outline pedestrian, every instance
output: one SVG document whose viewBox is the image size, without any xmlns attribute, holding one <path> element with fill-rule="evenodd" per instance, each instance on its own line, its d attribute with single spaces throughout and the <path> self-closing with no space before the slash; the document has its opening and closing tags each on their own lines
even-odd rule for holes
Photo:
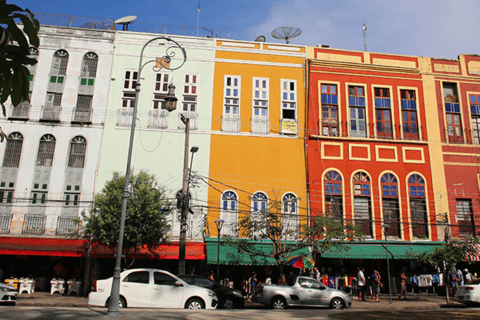
<svg viewBox="0 0 480 320">
<path fill-rule="evenodd" d="M 448 278 L 450 289 L 450 295 L 453 300 L 456 290 L 457 281 L 456 272 L 454 271 L 450 271 L 448 275 L 449 279 Z"/>
<path fill-rule="evenodd" d="M 457 272 L 457 276 L 456 274 L 457 280 L 457 286 L 464 285 L 464 279 L 463 274 L 460 268 L 459 270 L 458 268 Z"/>
<path fill-rule="evenodd" d="M 399 297 L 400 300 L 403 295 L 405 300 L 407 299 L 406 295 L 407 285 L 407 278 L 404 271 L 403 270 L 400 276 L 401 280 L 401 293 Z"/>
<path fill-rule="evenodd" d="M 469 269 L 464 269 L 464 279 L 466 284 L 467 282 L 467 284 L 472 281 L 472 274 L 467 270 Z"/>
<path fill-rule="evenodd" d="M 357 278 L 357 282 L 359 294 L 359 300 L 364 301 L 366 301 L 365 297 L 366 293 L 366 282 L 364 273 L 365 269 L 364 267 L 361 267 L 358 273 Z"/>
<path fill-rule="evenodd" d="M 256 288 L 258 283 L 257 275 L 258 274 L 254 271 L 252 275 L 251 280 L 252 295 L 256 292 Z"/>
<path fill-rule="evenodd" d="M 372 294 L 371 298 L 371 302 L 380 302 L 379 299 L 379 295 L 381 287 L 383 287 L 383 285 L 381 282 L 381 277 L 378 271 L 376 270 L 374 270 L 374 272 L 371 277 Z M 376 297 L 376 301 L 374 301 L 375 299 Z"/>
</svg>

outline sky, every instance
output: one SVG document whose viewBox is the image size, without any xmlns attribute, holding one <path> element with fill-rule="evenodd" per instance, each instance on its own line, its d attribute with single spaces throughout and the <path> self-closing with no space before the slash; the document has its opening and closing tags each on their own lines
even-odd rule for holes
<svg viewBox="0 0 480 320">
<path fill-rule="evenodd" d="M 128 1 L 124 0 L 7 0 L 7 2 L 35 12 L 63 14 L 115 19 L 131 15 L 137 15 L 136 22 L 153 23 L 196 27 L 198 20 L 199 26 L 214 30 L 214 37 L 227 38 L 238 40 L 253 40 L 263 34 L 268 42 L 280 43 L 284 41 L 272 38 L 271 33 L 275 28 L 286 26 L 300 27 L 302 34 L 296 38 L 290 40 L 291 44 L 315 46 L 321 44 L 328 44 L 332 48 L 364 51 L 363 22 L 367 27 L 367 50 L 371 52 L 389 53 L 450 59 L 456 59 L 461 53 L 480 54 L 480 0 L 474 0 L 286 0 L 282 1 L 266 0 L 200 0 L 200 13 L 196 13 L 199 5 L 199 0 L 132 0 Z"/>
</svg>

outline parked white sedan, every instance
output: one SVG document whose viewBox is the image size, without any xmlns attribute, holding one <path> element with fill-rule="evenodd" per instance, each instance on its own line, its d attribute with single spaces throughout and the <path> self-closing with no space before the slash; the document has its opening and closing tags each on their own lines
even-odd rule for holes
<svg viewBox="0 0 480 320">
<path fill-rule="evenodd" d="M 480 279 L 476 279 L 464 285 L 460 286 L 459 285 L 456 295 L 457 301 L 461 303 L 470 304 L 475 304 L 473 303 L 479 304 L 480 302 Z"/>
<path fill-rule="evenodd" d="M 214 292 L 208 289 L 188 284 L 174 275 L 164 270 L 152 269 L 131 269 L 121 273 L 120 278 L 120 296 L 119 307 L 130 307 L 163 308 L 214 309 L 217 307 L 218 300 Z M 95 306 L 108 306 L 113 278 L 95 281 L 92 286 L 92 290 L 89 295 L 88 304 Z"/>
<path fill-rule="evenodd" d="M 15 305 L 18 295 L 18 290 L 14 287 L 13 286 L 2 283 L 0 283 L 0 303 L 6 303 L 10 304 Z"/>
</svg>

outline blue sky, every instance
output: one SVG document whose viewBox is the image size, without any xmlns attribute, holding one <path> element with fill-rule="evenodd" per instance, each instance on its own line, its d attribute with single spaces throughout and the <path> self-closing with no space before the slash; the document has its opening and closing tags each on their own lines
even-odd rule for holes
<svg viewBox="0 0 480 320">
<path fill-rule="evenodd" d="M 455 59 L 460 53 L 480 54 L 480 41 L 479 37 L 480 23 L 480 0 L 336 0 L 286 0 L 282 1 L 266 0 L 200 0 L 199 26 L 214 29 L 214 36 L 242 40 L 253 40 L 260 35 L 266 36 L 268 42 L 283 42 L 271 37 L 271 30 L 281 26 L 299 26 L 303 31 L 299 37 L 292 39 L 290 43 L 306 45 L 329 44 L 332 48 L 355 50 L 364 50 L 362 23 L 367 24 L 367 35 L 368 51 Z M 8 0 L 6 1 L 35 12 L 52 13 L 116 19 L 129 15 L 137 15 L 137 22 L 166 24 L 197 27 L 197 0 L 129 0 L 96 0 L 73 1 L 69 0 Z"/>
</svg>

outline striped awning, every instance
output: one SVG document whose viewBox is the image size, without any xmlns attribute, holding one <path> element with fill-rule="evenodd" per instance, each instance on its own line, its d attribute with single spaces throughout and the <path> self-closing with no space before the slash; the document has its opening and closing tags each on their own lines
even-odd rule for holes
<svg viewBox="0 0 480 320">
<path fill-rule="evenodd" d="M 472 246 L 474 246 L 475 252 L 466 256 L 465 261 L 480 261 L 480 244 L 476 244 Z"/>
</svg>

